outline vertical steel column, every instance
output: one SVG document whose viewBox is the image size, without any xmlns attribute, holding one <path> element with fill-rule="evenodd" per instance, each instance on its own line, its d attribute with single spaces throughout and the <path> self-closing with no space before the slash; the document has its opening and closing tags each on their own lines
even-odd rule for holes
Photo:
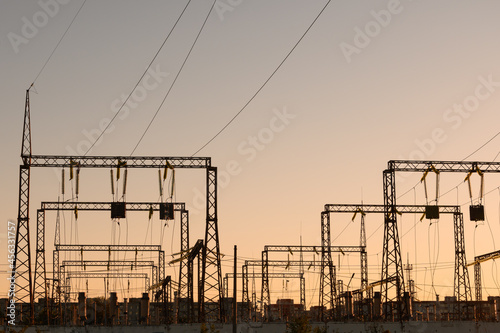
<svg viewBox="0 0 500 333">
<path fill-rule="evenodd" d="M 37 233 L 36 256 L 34 284 L 33 288 L 34 292 L 34 300 L 44 299 L 43 309 L 42 312 L 46 312 L 47 323 L 49 323 L 48 297 L 47 286 L 46 272 L 45 253 L 45 210 L 37 210 Z"/>
<path fill-rule="evenodd" d="M 367 256 L 366 245 L 367 247 L 366 235 L 365 222 L 364 218 L 365 218 L 363 214 L 361 214 L 361 222 L 360 241 L 360 245 L 362 248 L 360 255 L 361 273 L 361 286 L 360 286 L 362 293 L 361 292 L 361 297 L 363 297 L 363 291 L 368 289 L 368 271 Z"/>
<path fill-rule="evenodd" d="M 213 322 L 217 321 L 224 322 L 222 275 L 220 257 L 220 252 L 218 228 L 217 207 L 217 167 L 207 167 L 207 186 L 206 191 L 207 197 L 206 208 L 207 216 L 205 236 L 205 249 L 203 252 L 203 266 L 202 279 L 204 284 L 202 289 L 204 305 L 202 309 L 202 316 L 204 321 Z"/>
<path fill-rule="evenodd" d="M 321 319 L 322 321 L 326 321 L 330 319 L 334 308 L 334 301 L 336 294 L 334 271 L 333 263 L 331 253 L 330 214 L 327 212 L 321 212 L 321 235 L 322 257 L 320 280 L 320 290 L 319 297 L 320 295 Z M 330 314 L 325 315 L 326 311 Z"/>
<path fill-rule="evenodd" d="M 385 170 L 383 173 L 384 197 L 384 234 L 383 251 L 382 276 L 381 280 L 385 282 L 381 284 L 382 303 L 386 302 L 385 307 L 383 312 L 385 319 L 391 319 L 392 312 L 389 308 L 389 302 L 396 300 L 396 309 L 398 316 L 398 320 L 407 320 L 409 317 L 409 312 L 403 298 L 405 287 L 400 248 L 397 221 L 395 178 L 395 172 L 392 170 Z M 395 288 L 395 295 L 389 295 L 390 288 Z"/>
<path fill-rule="evenodd" d="M 262 314 L 264 318 L 264 322 L 268 320 L 270 301 L 269 279 L 268 251 L 264 250 L 262 253 L 262 279 L 261 302 L 261 307 Z"/>
<path fill-rule="evenodd" d="M 249 321 L 250 315 L 250 308 L 249 289 L 248 268 L 248 266 L 243 264 L 242 269 L 242 307 L 243 307 L 241 312 L 242 314 L 242 320 L 245 321 Z"/>
<path fill-rule="evenodd" d="M 470 287 L 470 282 L 467 268 L 466 264 L 465 251 L 464 228 L 463 219 L 463 213 L 454 213 L 454 225 L 455 247 L 455 273 L 454 286 L 455 291 L 454 293 L 457 298 L 457 301 L 471 301 L 472 299 Z"/>
<path fill-rule="evenodd" d="M 463 213 L 454 213 L 454 227 L 455 249 L 455 264 L 454 287 L 454 295 L 456 299 L 454 308 L 454 312 L 458 319 L 462 318 L 461 302 L 472 301 L 472 296 L 470 288 L 470 282 L 466 264 L 465 251 L 464 229 L 463 220 Z M 465 314 L 466 318 L 468 315 L 466 312 Z"/>
<path fill-rule="evenodd" d="M 197 255 L 198 269 L 197 273 L 198 279 L 198 322 L 203 322 L 205 321 L 204 312 L 203 314 L 204 302 L 203 291 L 204 287 L 203 272 L 202 274 L 203 268 L 203 259 L 206 254 L 205 253 L 205 247 L 203 247 L 203 251 Z M 193 317 L 194 319 L 194 314 Z"/>
<path fill-rule="evenodd" d="M 475 296 L 477 302 L 482 301 L 482 293 L 481 274 L 481 267 L 480 263 L 476 262 L 474 265 L 474 271 L 475 291 Z"/>
<path fill-rule="evenodd" d="M 305 279 L 303 274 L 301 274 L 300 281 L 300 303 L 302 306 L 302 311 L 306 312 L 306 305 L 305 286 Z"/>
<path fill-rule="evenodd" d="M 182 256 L 186 255 L 189 250 L 189 226 L 188 211 L 182 209 L 181 214 L 180 239 L 180 245 L 181 247 L 180 251 Z M 179 299 L 187 299 L 188 295 L 187 285 L 188 275 L 188 269 L 186 260 L 181 260 L 179 270 L 179 278 L 178 295 L 177 295 Z"/>
<path fill-rule="evenodd" d="M 151 276 L 152 285 L 157 286 L 160 280 L 158 266 L 153 265 L 152 268 L 152 278 Z M 155 292 L 156 291 L 152 290 L 150 292 L 150 299 L 153 300 L 154 300 Z"/>
<path fill-rule="evenodd" d="M 165 252 L 162 250 L 160 250 L 159 253 L 159 277 L 158 281 L 159 283 L 163 283 L 166 277 L 165 272 Z M 161 295 L 161 300 L 164 301 L 165 301 L 163 298 L 163 292 Z"/>
<path fill-rule="evenodd" d="M 226 272 L 226 276 L 223 279 L 223 285 L 224 295 L 229 295 L 228 279 L 228 275 Z"/>
<path fill-rule="evenodd" d="M 188 318 L 187 319 L 188 323 L 192 323 L 194 320 L 194 276 L 193 261 L 188 260 L 188 268 L 187 297 L 187 314 Z M 198 300 L 199 304 L 201 301 L 199 298 Z"/>
<path fill-rule="evenodd" d="M 187 306 L 186 302 L 189 302 L 189 275 L 188 260 L 181 260 L 180 262 L 177 300 L 176 315 L 178 321 L 182 322 L 189 317 Z M 187 255 L 189 250 L 189 218 L 187 210 L 181 210 L 180 213 L 181 217 L 180 238 L 181 250 L 180 248 L 181 257 Z"/>
<path fill-rule="evenodd" d="M 57 316 L 59 320 L 59 324 L 61 325 L 63 324 L 62 319 L 62 299 L 61 295 L 62 291 L 61 289 L 62 287 L 60 271 L 58 246 L 57 244 L 53 254 L 53 289 L 55 292 L 55 296 L 54 303 L 56 310 Z"/>
</svg>

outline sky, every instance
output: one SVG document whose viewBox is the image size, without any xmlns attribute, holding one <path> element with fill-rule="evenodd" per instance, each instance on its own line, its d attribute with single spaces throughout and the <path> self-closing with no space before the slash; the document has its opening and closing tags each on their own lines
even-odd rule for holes
<svg viewBox="0 0 500 333">
<path fill-rule="evenodd" d="M 30 96 L 33 154 L 83 155 L 116 114 L 115 118 L 89 155 L 192 156 L 228 123 L 251 100 L 236 119 L 196 156 L 210 156 L 219 173 L 218 206 L 219 230 L 224 274 L 231 271 L 233 245 L 238 245 L 239 260 L 258 259 L 265 245 L 320 245 L 320 214 L 325 203 L 383 203 L 382 173 L 391 159 L 494 161 L 499 151 L 497 106 L 500 102 L 500 71 L 497 64 L 500 55 L 498 10 L 500 5 L 497 1 L 331 1 L 281 67 L 259 91 L 325 6 L 326 1 L 278 1 L 218 0 L 185 64 L 183 64 L 213 2 L 193 0 L 123 110 L 116 112 L 137 83 L 188 1 L 98 1 L 64 0 L 3 1 L 0 13 L 0 37 L 1 163 L 0 219 L 5 229 L 9 219 L 16 220 L 21 139 L 26 88 L 34 81 Z M 453 293 L 453 233 L 451 216 L 432 223 L 417 216 L 402 216 L 399 227 L 403 260 L 413 264 L 419 299 L 434 299 L 436 293 L 447 297 Z M 150 222 L 146 213 L 129 214 L 126 223 L 114 224 L 106 213 L 81 214 L 76 222 L 69 212 L 61 213 L 64 242 L 96 244 L 162 244 L 168 256 L 179 251 L 179 217 L 164 228 L 156 215 Z M 439 204 L 461 205 L 464 212 L 466 259 L 496 250 L 500 225 L 500 177 L 493 174 L 485 175 L 486 222 L 469 222 L 468 207 L 471 201 L 463 174 L 441 174 Z M 202 198 L 205 186 L 203 171 L 176 170 L 174 201 L 186 203 L 190 210 L 191 244 L 203 237 L 205 224 Z M 70 200 L 76 184 L 65 178 L 66 194 L 61 195 L 61 170 L 37 169 L 32 171 L 31 202 L 32 256 L 35 260 L 35 212 L 42 201 Z M 159 197 L 157 170 L 133 170 L 129 174 L 126 201 L 157 201 Z M 79 201 L 112 201 L 108 170 L 82 170 Z M 382 215 L 367 216 L 369 282 L 380 280 L 383 233 Z M 332 217 L 332 245 L 359 245 L 359 217 L 352 223 L 350 213 Z M 418 173 L 397 177 L 398 203 L 426 204 L 425 192 Z M 339 278 L 346 283 L 355 272 L 351 286 L 359 286 L 359 255 L 334 256 Z M 500 294 L 496 262 L 483 263 L 483 296 Z M 272 281 L 272 301 L 279 297 L 298 298 L 299 281 Z M 319 269 L 306 276 L 308 306 L 317 304 Z M 47 213 L 47 266 L 50 274 L 56 213 Z M 1 231 L 0 269 L 6 278 L 7 230 Z M 435 200 L 435 175 L 428 174 L 428 200 Z M 474 203 L 478 201 L 480 179 L 477 174 L 471 177 Z M 139 145 L 134 149 L 174 81 L 171 91 Z M 99 282 L 90 289 L 93 296 L 102 293 Z M 169 267 L 166 274 L 178 275 L 177 267 Z M 62 40 L 58 43 L 80 8 L 80 12 Z M 7 290 L 6 279 L 0 279 L 0 290 Z M 123 282 L 115 288 L 125 296 Z"/>
</svg>

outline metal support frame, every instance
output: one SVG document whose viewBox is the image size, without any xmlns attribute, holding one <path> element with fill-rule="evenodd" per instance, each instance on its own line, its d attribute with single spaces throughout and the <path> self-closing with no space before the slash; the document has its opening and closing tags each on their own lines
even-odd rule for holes
<svg viewBox="0 0 500 333">
<path fill-rule="evenodd" d="M 151 279 L 154 286 L 155 281 L 159 281 L 158 273 L 158 266 L 156 266 L 154 261 L 123 261 L 89 260 L 80 261 L 78 260 L 66 260 L 61 263 L 60 269 L 62 280 L 65 281 L 65 277 L 69 274 L 80 273 L 75 271 L 66 272 L 65 269 L 67 267 L 80 267 L 85 270 L 88 267 L 107 267 L 109 272 L 110 267 L 130 267 L 132 271 L 132 269 L 147 267 L 151 267 Z M 95 273 L 93 272 L 80 272 L 83 273 Z M 114 272 L 110 273 L 114 275 Z M 119 273 L 125 273 L 124 271 Z"/>
<path fill-rule="evenodd" d="M 187 322 L 190 323 L 194 322 L 195 315 L 194 312 L 194 260 L 198 258 L 198 270 L 197 274 L 198 280 L 198 299 L 201 300 L 202 283 L 201 278 L 201 271 L 200 264 L 202 259 L 204 244 L 202 238 L 195 243 L 189 254 L 187 262 L 188 272 L 188 289 L 187 302 L 188 300 L 187 309 Z M 201 316 L 201 302 L 198 302 L 198 320 Z M 179 320 L 179 314 L 178 317 Z"/>
<path fill-rule="evenodd" d="M 366 232 L 364 216 L 365 215 L 361 214 L 361 218 L 360 239 L 360 246 L 364 248 L 360 255 L 361 275 L 361 284 L 360 288 L 365 290 L 368 286 L 368 270 L 367 255 L 366 246 L 367 248 Z M 363 294 L 361 294 L 362 298 Z"/>
<path fill-rule="evenodd" d="M 481 266 L 479 263 L 475 263 L 477 264 L 474 264 L 474 272 L 475 292 L 475 296 L 477 302 L 482 301 L 482 294 L 481 275 Z"/>
<path fill-rule="evenodd" d="M 451 205 L 437 205 L 440 214 L 452 214 L 454 222 L 455 257 L 454 288 L 454 293 L 458 301 L 471 299 L 470 282 L 469 284 L 468 273 L 465 264 L 465 249 L 464 238 L 463 215 L 459 206 Z M 324 208 L 327 213 L 350 213 L 363 212 L 362 217 L 362 223 L 364 222 L 364 218 L 363 214 L 378 213 L 385 213 L 385 205 L 371 204 L 326 204 Z M 424 214 L 426 210 L 427 205 L 394 205 L 394 214 L 404 214 L 408 213 L 419 214 Z M 387 279 L 380 279 L 386 282 L 381 284 L 382 287 L 389 284 L 395 285 L 400 277 L 394 274 Z M 386 318 L 391 315 L 387 312 Z M 384 248 L 388 245 L 384 242 Z M 360 289 L 365 291 L 366 287 Z M 386 302 L 391 302 L 388 298 Z M 363 239 L 363 230 L 361 237 Z M 384 264 L 383 267 L 383 273 L 384 275 Z M 410 312 L 407 316 L 411 316 Z"/>
<path fill-rule="evenodd" d="M 335 280 L 336 273 L 331 258 L 331 252 L 348 253 L 354 252 L 361 253 L 366 252 L 366 248 L 362 246 L 334 246 L 330 245 L 320 246 L 298 245 L 267 245 L 263 248 L 265 252 L 285 252 L 294 253 L 298 252 L 302 253 L 306 252 L 320 254 L 320 251 L 322 256 L 321 265 L 321 274 L 320 279 L 327 270 L 328 274 L 320 285 L 320 305 L 326 308 L 325 303 L 327 304 L 331 303 L 330 309 L 333 309 L 333 301 L 336 297 Z M 328 214 L 322 214 L 322 231 L 323 229 L 323 223 L 325 223 L 325 229 L 329 229 L 329 218 Z M 329 244 L 329 231 L 328 236 L 321 234 L 325 244 Z M 326 320 L 331 318 L 331 316 L 322 314 L 322 320 Z M 269 289 L 268 284 L 268 280 L 262 282 L 265 283 L 265 290 Z M 324 254 L 326 254 L 326 258 L 325 260 Z"/>
<path fill-rule="evenodd" d="M 11 276 L 15 289 L 15 293 L 8 292 L 9 298 L 9 304 L 16 303 L 16 311 L 21 314 L 16 315 L 15 324 L 19 325 L 22 317 L 29 317 L 29 323 L 34 324 L 34 296 L 32 286 L 31 257 L 29 216 L 29 209 L 31 158 L 32 154 L 31 141 L 30 108 L 29 93 L 29 88 L 26 93 L 24 118 L 21 153 L 22 163 L 20 166 L 19 179 L 18 213 L 15 243 L 15 255 Z M 29 308 L 26 308 L 25 304 L 29 304 Z"/>
<path fill-rule="evenodd" d="M 30 172 L 32 167 L 57 168 L 68 168 L 74 166 L 78 168 L 112 168 L 125 164 L 125 168 L 163 168 L 168 165 L 174 168 L 201 169 L 207 169 L 207 214 L 205 238 L 205 243 L 210 252 L 214 252 L 215 260 L 208 259 L 203 261 L 204 286 L 202 295 L 208 299 L 201 299 L 203 303 L 216 304 L 211 306 L 208 317 L 212 321 L 222 320 L 222 277 L 220 263 L 217 211 L 217 186 L 216 182 L 217 174 L 217 169 L 211 166 L 211 159 L 207 157 L 150 157 L 128 156 L 71 156 L 49 155 L 33 155 L 31 141 L 30 106 L 29 95 L 31 86 L 26 92 L 21 153 L 22 163 L 20 167 L 19 190 L 18 221 L 16 231 L 15 258 L 12 273 L 12 278 L 15 284 L 16 294 L 11 294 L 8 300 L 22 307 L 23 303 L 29 303 L 29 323 L 34 324 L 34 296 L 32 275 L 29 222 Z M 17 315 L 15 320 L 18 324 L 21 316 Z M 204 307 L 201 311 L 206 312 Z"/>
<path fill-rule="evenodd" d="M 336 274 L 332 259 L 330 247 L 331 245 L 330 220 L 330 214 L 322 212 L 321 215 L 321 244 L 322 248 L 321 263 L 320 288 L 319 296 L 320 298 L 319 303 L 321 311 L 321 321 L 329 321 L 333 317 L 334 305 L 334 300 L 337 294 L 335 280 L 336 282 Z"/>
<path fill-rule="evenodd" d="M 492 173 L 500 173 L 500 162 L 455 161 L 426 161 L 404 160 L 390 160 L 387 169 L 383 171 L 384 185 L 385 225 L 384 236 L 384 261 L 382 279 L 386 279 L 393 276 L 398 278 L 391 286 L 382 284 L 383 296 L 387 300 L 388 289 L 395 286 L 398 303 L 397 309 L 401 319 L 409 316 L 408 310 L 401 300 L 403 296 L 404 288 L 403 272 L 402 268 L 398 234 L 397 233 L 397 219 L 395 211 L 396 201 L 395 178 L 396 172 L 426 172 L 430 170 L 440 172 L 454 172 L 467 173 L 471 172 Z M 470 293 L 460 291 L 460 284 L 462 283 L 466 286 L 470 285 L 469 278 L 465 265 L 465 258 L 458 260 L 456 268 L 456 275 L 460 277 L 455 283 L 454 289 L 457 297 L 465 297 L 465 300 L 457 300 L 457 302 L 472 300 Z M 460 252 L 465 248 L 464 239 L 459 236 L 461 231 L 459 226 L 455 231 L 455 243 L 460 245 L 455 248 L 457 256 L 463 256 Z M 462 279 L 461 274 L 464 275 Z"/>
<path fill-rule="evenodd" d="M 483 262 L 500 258 L 500 250 L 499 250 L 485 254 L 480 255 L 475 257 L 472 263 L 467 264 L 467 267 L 473 265 L 474 265 L 474 272 L 475 292 L 475 297 L 476 301 L 482 301 L 482 294 L 481 271 L 481 263 Z"/>
<path fill-rule="evenodd" d="M 202 321 L 212 322 L 217 321 L 224 322 L 223 295 L 220 246 L 219 241 L 217 209 L 217 167 L 206 167 L 207 173 L 206 191 L 207 195 L 206 210 L 207 222 L 206 226 L 203 256 L 203 260 L 202 279 L 204 283 L 202 290 L 202 310 L 201 317 Z"/>
<path fill-rule="evenodd" d="M 45 313 L 44 317 L 46 320 L 46 324 L 50 323 L 49 301 L 48 296 L 48 282 L 46 274 L 45 251 L 45 211 L 41 210 L 37 210 L 37 233 L 36 256 L 35 270 L 34 279 L 33 283 L 34 283 L 33 289 L 34 293 L 34 302 L 43 299 L 44 305 L 43 310 Z"/>
<path fill-rule="evenodd" d="M 48 301 L 47 279 L 45 271 L 45 211 L 72 211 L 76 208 L 79 211 L 110 211 L 112 206 L 112 202 L 80 202 L 67 201 L 63 202 L 42 202 L 37 215 L 37 255 L 35 269 L 34 289 L 35 295 L 46 299 L 46 305 Z M 185 203 L 172 203 L 174 210 L 181 212 L 181 249 L 189 245 L 188 224 L 189 226 L 188 212 L 185 208 Z M 128 211 L 160 211 L 161 204 L 157 202 L 126 202 L 124 208 Z M 58 251 L 54 251 L 53 269 L 54 279 L 54 287 L 58 296 L 56 300 L 60 301 L 60 284 L 62 280 L 60 275 L 59 260 L 59 255 Z M 180 274 L 180 278 L 185 280 L 179 280 L 179 290 L 187 290 L 187 265 L 181 261 Z M 159 273 L 153 276 L 153 284 L 164 278 L 166 265 L 159 263 Z M 57 222 L 55 234 L 55 246 L 60 245 L 60 234 L 59 225 Z M 164 263 L 164 259 L 160 257 L 165 255 L 160 253 L 159 261 Z"/>
<path fill-rule="evenodd" d="M 403 301 L 405 289 L 403 268 L 400 250 L 399 237 L 397 225 L 397 216 L 395 188 L 395 172 L 386 169 L 383 174 L 384 204 L 384 233 L 381 280 L 388 281 L 381 285 L 382 302 L 386 305 L 383 310 L 383 315 L 386 320 L 392 318 L 392 309 L 388 305 L 395 301 L 398 320 L 408 320 L 410 316 L 410 312 Z M 390 292 L 391 289 L 395 289 L 395 294 Z"/>
<path fill-rule="evenodd" d="M 165 269 L 165 260 L 164 251 L 161 250 L 161 246 L 157 245 L 71 245 L 62 244 L 56 245 L 56 249 L 53 251 L 54 255 L 54 288 L 57 294 L 56 300 L 61 304 L 61 300 L 62 286 L 61 287 L 62 278 L 59 261 L 59 252 L 63 251 L 68 252 L 78 252 L 82 253 L 87 251 L 94 252 L 104 252 L 108 253 L 113 252 L 122 252 L 126 251 L 131 252 L 158 252 L 159 279 L 164 279 Z M 62 317 L 60 317 L 61 321 Z"/>
<path fill-rule="evenodd" d="M 236 276 L 237 279 L 240 278 L 242 279 L 242 308 L 241 312 L 243 321 L 248 321 L 250 318 L 250 305 L 251 303 L 249 295 L 249 281 L 248 266 L 243 264 L 242 269 L 242 273 L 238 273 Z M 306 309 L 305 290 L 305 280 L 304 273 L 269 273 L 268 276 L 269 279 L 276 278 L 300 278 L 300 303 L 303 307 L 304 311 Z M 228 285 L 228 281 L 230 278 L 234 278 L 234 273 L 226 273 L 224 280 L 224 290 L 227 295 L 229 291 Z M 261 278 L 262 280 L 263 274 L 261 273 L 251 273 L 252 278 Z"/>
<path fill-rule="evenodd" d="M 141 278 L 145 279 L 145 292 L 147 292 L 150 288 L 151 283 L 147 273 L 104 273 L 82 272 L 68 272 L 65 278 L 65 282 L 66 286 L 69 286 L 69 283 L 72 278 L 83 278 L 87 279 L 100 278 L 110 279 L 123 278 Z"/>
<path fill-rule="evenodd" d="M 268 251 L 264 250 L 266 251 L 262 251 L 262 260 L 246 260 L 244 266 L 262 267 L 262 279 L 261 300 L 263 316 L 266 321 L 268 317 L 268 313 L 270 302 L 270 296 L 269 281 L 270 275 L 269 270 L 269 266 L 276 267 L 290 267 L 313 266 L 319 266 L 320 264 L 313 261 L 272 260 L 268 260 Z M 242 289 L 248 293 L 248 286 L 244 286 Z M 248 268 L 243 268 L 242 272 L 246 269 Z M 305 300 L 305 294 L 304 297 Z"/>
</svg>

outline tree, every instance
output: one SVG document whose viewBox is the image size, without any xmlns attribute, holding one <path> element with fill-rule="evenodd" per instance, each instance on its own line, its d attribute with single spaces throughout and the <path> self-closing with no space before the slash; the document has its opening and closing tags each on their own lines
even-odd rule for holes
<svg viewBox="0 0 500 333">
<path fill-rule="evenodd" d="M 312 327 L 306 315 L 296 316 L 292 321 L 289 322 L 289 332 L 292 333 L 312 333 Z"/>
</svg>

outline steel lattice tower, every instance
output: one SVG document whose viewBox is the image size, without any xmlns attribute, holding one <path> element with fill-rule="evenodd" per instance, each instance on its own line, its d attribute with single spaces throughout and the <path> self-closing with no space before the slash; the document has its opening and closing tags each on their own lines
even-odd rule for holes
<svg viewBox="0 0 500 333">
<path fill-rule="evenodd" d="M 384 233 L 383 252 L 382 273 L 381 280 L 386 282 L 381 285 L 381 295 L 386 304 L 387 309 L 383 309 L 383 313 L 386 319 L 391 317 L 388 308 L 389 302 L 396 301 L 396 309 L 400 320 L 405 320 L 409 318 L 409 310 L 403 300 L 405 289 L 403 269 L 400 248 L 397 221 L 396 199 L 395 178 L 395 174 L 393 170 L 385 170 L 383 174 L 384 194 Z M 389 292 L 391 288 L 395 289 L 395 295 Z"/>
<path fill-rule="evenodd" d="M 16 302 L 16 313 L 19 306 L 29 303 L 29 310 L 16 316 L 16 323 L 20 324 L 20 319 L 24 315 L 29 315 L 29 323 L 34 324 L 34 308 L 32 282 L 29 225 L 29 206 L 30 184 L 30 171 L 32 151 L 31 142 L 30 107 L 29 93 L 30 89 L 27 89 L 26 94 L 23 131 L 21 153 L 22 163 L 20 167 L 19 188 L 18 217 L 15 242 L 15 255 L 11 277 L 15 286 L 15 294 L 9 292 L 9 302 Z"/>
<path fill-rule="evenodd" d="M 321 253 L 321 262 L 320 289 L 320 305 L 322 313 L 321 316 L 323 321 L 330 319 L 334 310 L 334 300 L 336 297 L 336 288 L 335 283 L 336 279 L 335 274 L 335 270 L 332 259 L 330 245 L 331 247 L 330 221 L 330 217 L 328 213 L 322 212 L 321 215 L 321 244 L 322 248 Z M 330 313 L 325 313 L 329 309 Z"/>
<path fill-rule="evenodd" d="M 201 290 L 203 303 L 202 310 L 202 321 L 206 321 L 211 322 L 219 320 L 224 322 L 222 275 L 220 259 L 220 253 L 217 212 L 217 167 L 208 167 L 207 171 L 206 194 L 207 192 L 206 213 L 207 217 L 203 255 L 202 281 L 204 281 L 204 286 Z"/>
</svg>

